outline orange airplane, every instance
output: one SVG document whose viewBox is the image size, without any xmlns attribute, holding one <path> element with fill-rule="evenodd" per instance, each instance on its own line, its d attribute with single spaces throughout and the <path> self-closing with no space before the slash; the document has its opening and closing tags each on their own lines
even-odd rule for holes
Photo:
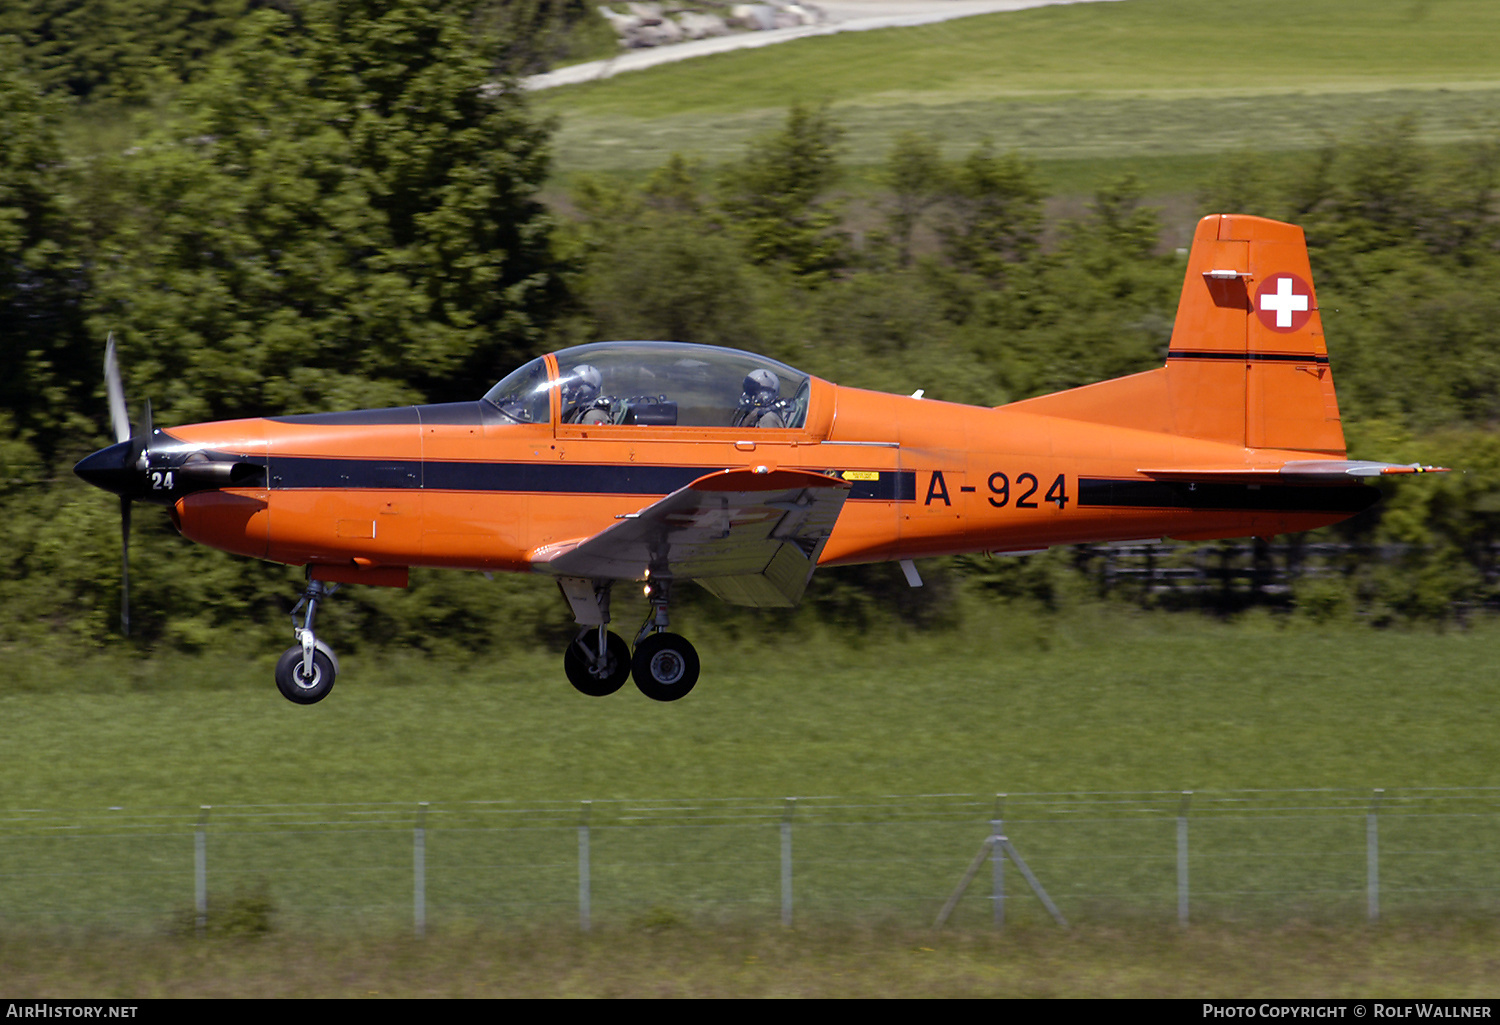
<svg viewBox="0 0 1500 1025">
<path fill-rule="evenodd" d="M 912 586 L 921 584 L 911 559 L 970 552 L 1021 553 L 1070 544 L 1163 538 L 1194 540 L 1275 535 L 1334 524 L 1372 505 L 1379 496 L 1363 479 L 1437 468 L 1348 460 L 1303 233 L 1295 226 L 1248 216 L 1215 215 L 1198 224 L 1165 367 L 991 409 L 841 387 L 761 356 L 724 348 L 669 342 L 599 342 L 540 356 L 508 375 L 477 401 L 205 423 L 161 430 L 146 422 L 132 437 L 111 339 L 105 376 L 117 443 L 80 461 L 78 475 L 120 496 L 126 538 L 132 500 L 165 504 L 183 536 L 230 552 L 308 568 L 294 643 L 274 674 L 282 694 L 303 705 L 323 699 L 336 681 L 337 659 L 315 632 L 316 610 L 340 583 L 406 586 L 409 566 L 536 573 L 555 579 L 582 630 L 563 655 L 567 677 L 584 694 L 610 695 L 631 676 L 645 695 L 666 702 L 685 696 L 699 677 L 699 659 L 691 643 L 667 629 L 674 588 L 692 580 L 729 603 L 763 607 L 796 605 L 817 565 L 899 560 Z M 611 588 L 619 581 L 644 582 L 651 609 L 632 646 L 609 629 Z"/>
</svg>

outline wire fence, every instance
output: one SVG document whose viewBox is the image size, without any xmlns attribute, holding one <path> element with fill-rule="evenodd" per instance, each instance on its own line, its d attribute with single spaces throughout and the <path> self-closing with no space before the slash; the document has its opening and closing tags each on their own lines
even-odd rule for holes
<svg viewBox="0 0 1500 1025">
<path fill-rule="evenodd" d="M 856 920 L 982 927 L 1045 921 L 1319 921 L 1500 912 L 1500 788 L 1070 793 L 700 800 L 223 806 L 192 809 L 110 809 L 92 814 L 29 810 L 0 812 L 0 928 L 207 932 L 283 928 L 425 931 L 468 924 L 597 926 L 682 921 L 802 924 Z"/>
<path fill-rule="evenodd" d="M 1302 583 L 1350 581 L 1361 571 L 1377 565 L 1394 569 L 1429 564 L 1434 553 L 1430 548 L 1406 544 L 1374 544 L 1310 540 L 1304 535 L 1288 535 L 1280 540 L 1227 540 L 1203 544 L 1168 542 L 1132 542 L 1073 546 L 1070 550 L 1074 568 L 1094 581 L 1100 594 L 1141 601 L 1161 607 L 1229 610 L 1257 606 L 1288 608 L 1296 603 L 1296 590 Z M 1461 597 L 1455 590 L 1454 610 L 1497 609 L 1495 587 L 1500 584 L 1500 545 L 1476 538 L 1465 551 L 1466 560 L 1475 573 L 1474 583 Z"/>
</svg>

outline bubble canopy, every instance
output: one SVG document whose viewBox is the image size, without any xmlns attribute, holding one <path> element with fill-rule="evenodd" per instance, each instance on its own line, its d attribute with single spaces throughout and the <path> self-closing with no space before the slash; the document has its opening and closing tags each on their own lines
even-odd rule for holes
<svg viewBox="0 0 1500 1025">
<path fill-rule="evenodd" d="M 686 343 L 653 341 L 598 342 L 553 353 L 557 370 L 553 377 L 545 357 L 538 357 L 509 374 L 483 397 L 516 423 L 547 423 L 551 417 L 551 393 L 558 390 L 560 416 L 563 423 L 712 427 L 766 426 L 801 428 L 806 419 L 811 377 L 777 361 L 741 350 Z"/>
</svg>

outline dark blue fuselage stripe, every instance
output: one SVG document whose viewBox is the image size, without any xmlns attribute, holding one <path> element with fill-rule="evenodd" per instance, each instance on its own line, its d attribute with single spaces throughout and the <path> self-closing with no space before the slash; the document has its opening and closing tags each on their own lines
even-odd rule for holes
<svg viewBox="0 0 1500 1025">
<path fill-rule="evenodd" d="M 1324 486 L 1150 481 L 1124 479 L 1079 478 L 1079 506 L 1168 508 L 1172 509 L 1355 513 L 1370 507 L 1381 498 L 1378 490 L 1360 485 Z"/>
<path fill-rule="evenodd" d="M 339 488 L 381 490 L 398 489 L 493 492 L 666 495 L 726 466 L 658 466 L 605 464 L 533 463 L 496 463 L 445 461 L 407 461 L 271 456 L 269 486 L 273 489 Z M 878 481 L 851 481 L 850 500 L 913 500 L 915 496 L 915 472 L 881 472 Z"/>
<path fill-rule="evenodd" d="M 1200 360 L 1221 361 L 1310 363 L 1326 365 L 1330 362 L 1328 356 L 1309 353 L 1296 353 L 1253 351 L 1185 350 L 1170 350 L 1167 355 L 1167 360 Z"/>
<path fill-rule="evenodd" d="M 916 498 L 916 473 L 912 471 L 881 471 L 877 481 L 856 480 L 850 482 L 851 486 L 849 500 L 872 500 L 913 502 Z"/>
<path fill-rule="evenodd" d="M 707 474 L 719 471 L 724 467 L 661 467 L 657 466 L 517 463 L 434 462 L 424 462 L 423 488 L 434 490 L 497 492 L 629 494 L 668 494 Z"/>
</svg>

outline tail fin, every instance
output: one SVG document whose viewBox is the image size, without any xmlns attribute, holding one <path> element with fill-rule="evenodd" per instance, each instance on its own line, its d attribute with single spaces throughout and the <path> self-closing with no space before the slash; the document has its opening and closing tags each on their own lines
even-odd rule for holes
<svg viewBox="0 0 1500 1025">
<path fill-rule="evenodd" d="M 1303 233 L 1297 226 L 1249 216 L 1216 214 L 1200 221 L 1195 235 L 1165 368 L 1017 403 L 1010 408 L 1060 417 L 1175 434 L 1252 448 L 1284 449 L 1343 457 L 1345 445 Z"/>
</svg>

